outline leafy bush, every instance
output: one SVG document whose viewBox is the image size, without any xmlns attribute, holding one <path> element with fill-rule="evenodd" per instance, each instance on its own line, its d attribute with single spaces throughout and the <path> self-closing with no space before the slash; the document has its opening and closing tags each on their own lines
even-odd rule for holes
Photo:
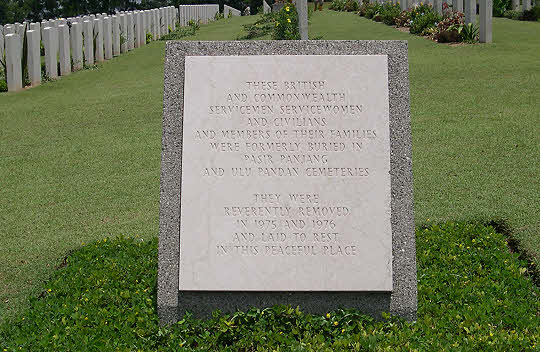
<svg viewBox="0 0 540 352">
<path fill-rule="evenodd" d="M 509 9 L 511 8 L 511 0 L 493 0 L 493 16 L 498 17 L 503 17 L 505 12 Z"/>
<path fill-rule="evenodd" d="M 409 27 L 410 25 L 410 19 L 411 21 L 408 11 L 402 11 L 395 19 L 395 23 L 397 27 Z"/>
<path fill-rule="evenodd" d="M 247 40 L 264 37 L 266 35 L 272 33 L 276 24 L 276 13 L 270 12 L 262 15 L 260 19 L 253 23 L 243 25 L 244 30 L 246 34 L 236 39 L 240 40 Z"/>
<path fill-rule="evenodd" d="M 298 17 L 296 9 L 293 3 L 289 3 L 284 6 L 277 14 L 275 18 L 275 24 L 274 29 L 272 35 L 272 39 L 279 40 L 295 40 L 300 39 L 300 35 L 298 27 Z"/>
<path fill-rule="evenodd" d="M 361 13 L 363 12 L 365 17 L 369 19 L 372 19 L 379 15 L 382 10 L 382 5 L 379 3 L 370 3 L 372 4 L 367 4 L 361 5 L 365 8 L 359 12 Z"/>
<path fill-rule="evenodd" d="M 333 0 L 329 7 L 331 10 L 340 11 L 355 12 L 359 10 L 359 6 L 357 1 L 355 0 Z"/>
<path fill-rule="evenodd" d="M 329 9 L 337 11 L 344 11 L 346 2 L 348 0 L 333 0 L 329 7 Z"/>
<path fill-rule="evenodd" d="M 540 6 L 536 6 L 529 10 L 523 11 L 519 18 L 520 20 L 525 21 L 538 21 L 536 20 L 540 19 Z"/>
<path fill-rule="evenodd" d="M 516 10 L 508 10 L 504 12 L 504 17 L 515 20 L 518 20 L 521 14 L 521 12 Z"/>
<path fill-rule="evenodd" d="M 440 351 L 534 351 L 539 344 L 540 328 L 537 313 L 540 308 L 539 291 L 528 276 L 527 263 L 508 250 L 506 239 L 491 227 L 479 224 L 457 223 L 434 224 L 428 223 L 416 229 L 418 289 L 418 318 L 416 323 L 408 323 L 385 315 L 378 321 L 352 310 L 338 310 L 322 316 L 305 314 L 293 307 L 282 306 L 224 315 L 216 312 L 211 320 L 194 320 L 189 314 L 172 327 L 159 327 L 155 308 L 157 268 L 157 239 L 146 241 L 130 238 L 105 239 L 80 248 L 67 257 L 64 264 L 45 285 L 41 295 L 31 299 L 30 308 L 14 320 L 0 325 L 0 351 L 201 351 L 394 351 L 428 350 Z"/>
<path fill-rule="evenodd" d="M 394 4 L 391 2 L 387 2 L 382 6 L 382 10 L 380 14 L 382 19 L 382 22 L 388 25 L 395 25 L 396 23 L 396 18 L 400 16 L 401 12 L 402 12 L 399 4 Z"/>
<path fill-rule="evenodd" d="M 410 29 L 410 33 L 415 34 L 423 35 L 429 29 L 437 26 L 438 22 L 441 21 L 441 16 L 431 10 L 427 12 L 425 12 L 421 15 L 416 17 L 415 19 L 411 19 Z"/>
<path fill-rule="evenodd" d="M 460 35 L 462 40 L 469 43 L 473 43 L 478 41 L 479 28 L 477 25 L 470 23 L 462 25 L 458 29 L 458 31 Z"/>
<path fill-rule="evenodd" d="M 169 40 L 178 40 L 187 36 L 190 36 L 195 34 L 197 30 L 199 30 L 200 26 L 199 22 L 191 20 L 190 20 L 187 27 L 182 27 L 178 26 L 176 30 L 166 35 L 160 37 L 160 40 L 166 41 Z"/>
<path fill-rule="evenodd" d="M 461 40 L 461 37 L 458 30 L 459 26 L 463 25 L 464 21 L 464 14 L 460 12 L 455 12 L 449 11 L 445 13 L 444 17 L 438 24 L 434 31 L 433 35 L 433 39 L 440 43 L 457 42 Z"/>
<path fill-rule="evenodd" d="M 146 44 L 152 43 L 150 42 L 153 40 L 153 36 L 152 33 L 146 33 Z"/>
</svg>

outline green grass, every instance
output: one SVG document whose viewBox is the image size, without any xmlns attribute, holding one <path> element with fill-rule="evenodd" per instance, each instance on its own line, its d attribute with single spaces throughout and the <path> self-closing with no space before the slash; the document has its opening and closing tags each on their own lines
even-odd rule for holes
<svg viewBox="0 0 540 352">
<path fill-rule="evenodd" d="M 158 234 L 158 218 L 164 42 L 155 42 L 101 65 L 98 70 L 86 70 L 20 93 L 0 95 L 0 249 L 0 320 L 26 307 L 27 297 L 35 295 L 65 254 L 81 245 L 108 236 L 137 234 L 148 240 Z M 515 230 L 515 237 L 538 259 L 540 250 L 539 165 L 540 67 L 538 63 L 540 24 L 494 18 L 494 44 L 451 47 L 434 43 L 351 14 L 326 11 L 314 13 L 310 29 L 313 37 L 322 35 L 326 39 L 409 39 L 415 209 L 417 221 L 504 217 Z M 238 17 L 203 26 L 191 40 L 232 39 L 238 37 L 249 18 Z"/>
<path fill-rule="evenodd" d="M 491 227 L 464 223 L 446 223 L 441 225 L 429 224 L 417 230 L 418 284 L 419 302 L 417 323 L 408 323 L 387 317 L 379 322 L 349 310 L 339 310 L 323 316 L 306 315 L 294 307 L 276 307 L 227 315 L 217 315 L 209 321 L 199 321 L 188 317 L 169 328 L 159 328 L 155 310 L 157 267 L 157 240 L 145 241 L 121 238 L 101 240 L 81 248 L 67 258 L 64 266 L 56 271 L 39 296 L 31 300 L 31 307 L 10 324 L 0 325 L 0 349 L 4 351 L 157 351 L 200 350 L 223 351 L 405 351 L 416 350 L 439 351 L 534 351 L 540 342 L 539 291 L 526 276 L 526 263 L 508 252 L 505 238 Z"/>
</svg>

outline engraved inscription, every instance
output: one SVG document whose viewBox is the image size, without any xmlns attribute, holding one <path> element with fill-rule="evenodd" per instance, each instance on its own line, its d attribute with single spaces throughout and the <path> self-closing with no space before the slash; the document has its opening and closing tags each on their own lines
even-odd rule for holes
<svg viewBox="0 0 540 352">
<path fill-rule="evenodd" d="M 386 56 L 262 57 L 186 57 L 185 105 L 182 180 L 180 288 L 190 290 L 391 290 L 391 254 L 388 104 Z M 338 62 L 357 65 L 360 72 L 335 69 Z"/>
</svg>

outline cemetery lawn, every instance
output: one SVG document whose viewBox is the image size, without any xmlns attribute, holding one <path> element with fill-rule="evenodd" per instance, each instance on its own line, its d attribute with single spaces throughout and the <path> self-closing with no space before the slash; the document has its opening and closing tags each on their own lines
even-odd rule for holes
<svg viewBox="0 0 540 352">
<path fill-rule="evenodd" d="M 154 42 L 102 65 L 20 93 L 0 95 L 0 250 L 0 321 L 11 315 L 18 319 L 28 305 L 28 297 L 35 297 L 44 289 L 43 283 L 54 271 L 66 253 L 105 236 L 138 235 L 147 240 L 153 240 L 158 234 L 158 220 L 164 42 Z M 540 24 L 494 18 L 494 44 L 459 46 L 440 45 L 351 14 L 324 10 L 312 15 L 310 30 L 313 37 L 322 36 L 326 39 L 400 39 L 409 41 L 415 206 L 417 226 L 433 221 L 506 218 L 514 232 L 512 236 L 520 241 L 520 250 L 530 252 L 536 261 L 540 256 L 540 215 L 539 155 L 540 67 L 538 63 Z M 220 21 L 201 28 L 190 40 L 235 39 L 242 33 L 241 25 L 249 22 L 247 16 Z"/>
<path fill-rule="evenodd" d="M 279 351 L 477 351 L 534 351 L 540 344 L 539 290 L 527 275 L 527 263 L 508 251 L 505 237 L 495 231 L 494 227 L 475 224 L 449 222 L 442 224 L 428 223 L 416 229 L 418 268 L 418 318 L 416 323 L 408 323 L 386 316 L 380 322 L 352 311 L 337 310 L 322 316 L 305 315 L 295 307 L 276 307 L 227 315 L 216 314 L 210 321 L 195 320 L 188 316 L 170 328 L 159 328 L 155 309 L 157 269 L 157 239 L 145 240 L 138 238 L 106 238 L 84 246 L 71 254 L 43 287 L 42 292 L 30 300 L 30 307 L 10 323 L 0 324 L 0 351 L 10 351 Z"/>
</svg>

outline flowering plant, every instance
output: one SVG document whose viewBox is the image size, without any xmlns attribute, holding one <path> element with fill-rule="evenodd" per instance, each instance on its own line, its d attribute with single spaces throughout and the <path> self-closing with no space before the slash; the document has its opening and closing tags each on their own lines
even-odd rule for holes
<svg viewBox="0 0 540 352">
<path fill-rule="evenodd" d="M 295 5 L 291 3 L 287 3 L 277 14 L 275 20 L 275 25 L 274 30 L 272 34 L 272 39 L 279 40 L 295 40 L 300 39 L 300 35 L 298 27 L 298 16 Z"/>
</svg>

